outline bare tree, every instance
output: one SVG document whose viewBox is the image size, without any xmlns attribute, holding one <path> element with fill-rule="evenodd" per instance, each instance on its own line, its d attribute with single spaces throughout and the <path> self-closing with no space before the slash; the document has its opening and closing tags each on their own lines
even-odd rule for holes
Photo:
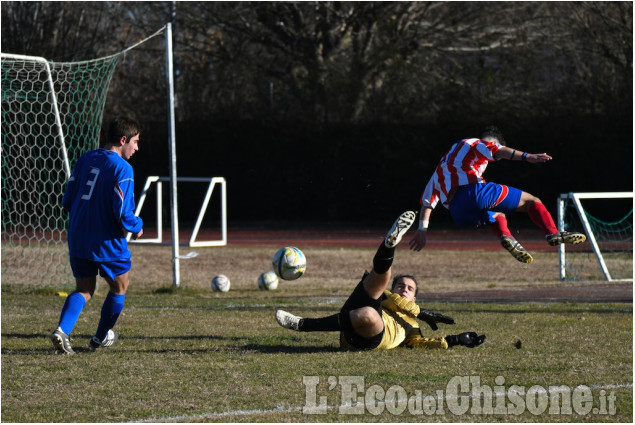
<svg viewBox="0 0 635 425">
<path fill-rule="evenodd" d="M 508 114 L 512 117 L 549 115 L 578 111 L 593 113 L 632 108 L 632 3 L 623 2 L 241 2 L 2 2 L 2 36 L 4 52 L 35 54 L 59 61 L 84 59 L 114 53 L 152 33 L 171 19 L 171 8 L 176 7 L 175 21 L 178 109 L 178 120 L 217 118 L 297 120 L 314 123 L 391 122 L 433 122 L 444 117 L 467 115 Z M 140 47 L 125 57 L 110 90 L 114 96 L 132 96 L 147 105 L 148 117 L 162 114 L 164 52 L 161 41 Z"/>
<path fill-rule="evenodd" d="M 11 1 L 2 3 L 2 35 L 3 51 L 12 53 L 41 56 L 53 61 L 75 61 L 93 58 L 106 50 L 112 51 L 113 46 L 117 45 L 117 39 L 106 39 L 103 34 L 117 35 L 121 21 L 114 19 L 114 8 L 112 3 L 106 2 L 32 2 Z"/>
</svg>

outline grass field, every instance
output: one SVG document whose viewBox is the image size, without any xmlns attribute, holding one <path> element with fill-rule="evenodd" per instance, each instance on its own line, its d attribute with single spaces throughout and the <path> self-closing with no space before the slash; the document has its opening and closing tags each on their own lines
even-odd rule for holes
<svg viewBox="0 0 635 425">
<path fill-rule="evenodd" d="M 76 356 L 55 355 L 48 337 L 56 325 L 64 299 L 54 295 L 55 290 L 2 286 L 2 422 L 493 422 L 629 422 L 633 421 L 633 303 L 477 303 L 425 303 L 425 293 L 464 289 L 521 288 L 533 285 L 558 288 L 556 253 L 536 253 L 533 265 L 515 263 L 505 252 L 433 251 L 415 253 L 399 248 L 393 272 L 414 272 L 423 286 L 418 304 L 454 317 L 458 324 L 425 333 L 434 337 L 473 329 L 488 336 L 486 343 L 475 349 L 456 347 L 448 351 L 397 349 L 385 352 L 340 352 L 337 333 L 296 333 L 279 327 L 272 316 L 278 307 L 305 316 L 329 315 L 337 311 L 372 260 L 373 249 L 303 248 L 308 260 L 307 274 L 296 282 L 282 282 L 277 291 L 259 292 L 255 284 L 258 274 L 271 268 L 270 260 L 275 248 L 202 248 L 197 258 L 181 262 L 182 289 L 171 290 L 170 247 L 133 246 L 132 282 L 124 312 L 116 326 L 122 338 L 114 347 L 92 354 L 85 347 L 96 326 L 106 289 L 103 283 L 84 311 L 73 333 Z M 220 272 L 232 279 L 231 291 L 224 294 L 211 292 L 208 281 Z M 469 393 L 480 389 L 486 395 L 492 389 L 494 413 L 480 414 L 479 407 L 488 408 L 488 402 Z M 459 387 L 458 399 L 452 392 L 452 384 L 472 379 L 470 387 Z M 566 414 L 566 397 L 574 401 L 571 414 Z M 350 405 L 349 399 L 361 397 L 364 403 Z M 403 404 L 404 394 L 412 404 Z M 313 406 L 313 414 L 302 412 Z"/>
</svg>

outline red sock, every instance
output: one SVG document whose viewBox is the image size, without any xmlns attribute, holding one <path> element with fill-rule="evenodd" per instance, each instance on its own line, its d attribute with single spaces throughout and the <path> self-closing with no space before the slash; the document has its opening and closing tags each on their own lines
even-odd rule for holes
<svg viewBox="0 0 635 425">
<path fill-rule="evenodd" d="M 552 218 L 550 214 L 546 208 L 543 203 L 534 202 L 527 210 L 529 216 L 532 221 L 547 235 L 558 233 L 558 231 Z"/>
<path fill-rule="evenodd" d="M 495 217 L 496 223 L 491 223 L 490 228 L 492 232 L 499 238 L 503 235 L 512 237 L 510 230 L 508 229 L 506 217 L 504 214 L 500 214 Z"/>
</svg>

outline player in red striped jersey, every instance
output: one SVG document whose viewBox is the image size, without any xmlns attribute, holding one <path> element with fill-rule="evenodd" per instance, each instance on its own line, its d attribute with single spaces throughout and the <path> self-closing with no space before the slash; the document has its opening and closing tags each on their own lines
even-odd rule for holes
<svg viewBox="0 0 635 425">
<path fill-rule="evenodd" d="M 427 240 L 427 230 L 432 210 L 436 207 L 439 201 L 449 210 L 453 220 L 457 225 L 471 227 L 492 224 L 492 231 L 500 238 L 502 246 L 506 249 L 519 261 L 530 264 L 534 259 L 511 234 L 508 228 L 506 215 L 519 211 L 527 213 L 532 221 L 544 232 L 548 243 L 553 246 L 563 243 L 577 244 L 586 241 L 586 236 L 578 232 L 558 231 L 550 214 L 540 199 L 533 195 L 510 186 L 485 181 L 483 174 L 487 167 L 488 163 L 502 159 L 525 161 L 531 163 L 545 163 L 553 158 L 545 153 L 532 154 L 507 147 L 501 131 L 496 126 L 489 126 L 482 131 L 480 138 L 463 139 L 453 145 L 442 158 L 428 183 L 420 199 L 421 207 L 419 227 L 410 243 L 410 249 L 418 251 L 425 247 Z"/>
</svg>

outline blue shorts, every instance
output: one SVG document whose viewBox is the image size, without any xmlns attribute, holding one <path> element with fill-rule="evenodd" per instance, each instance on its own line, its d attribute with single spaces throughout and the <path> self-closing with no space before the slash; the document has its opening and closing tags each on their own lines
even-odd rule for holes
<svg viewBox="0 0 635 425">
<path fill-rule="evenodd" d="M 109 278 L 114 281 L 115 277 L 127 273 L 131 268 L 131 260 L 129 259 L 119 260 L 107 262 L 99 262 L 82 258 L 70 257 L 70 264 L 74 277 L 79 279 L 96 276 L 98 271 L 100 276 Z"/>
<path fill-rule="evenodd" d="M 521 197 L 522 191 L 512 187 L 489 182 L 489 183 L 474 184 L 461 186 L 457 189 L 451 201 L 449 210 L 454 222 L 459 226 L 474 227 L 487 224 L 495 221 L 493 217 L 497 211 L 508 215 L 516 211 Z"/>
</svg>

